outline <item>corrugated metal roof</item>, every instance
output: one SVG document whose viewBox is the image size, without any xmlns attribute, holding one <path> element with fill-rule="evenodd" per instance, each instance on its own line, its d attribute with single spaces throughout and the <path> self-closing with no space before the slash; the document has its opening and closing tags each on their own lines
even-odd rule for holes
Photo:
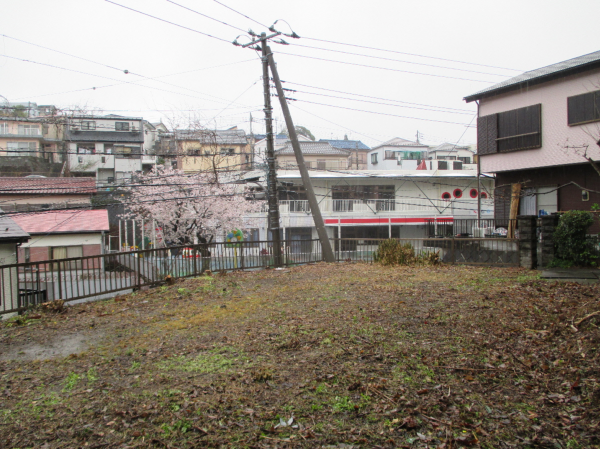
<svg viewBox="0 0 600 449">
<path fill-rule="evenodd" d="M 481 98 L 498 94 L 504 92 L 518 89 L 526 85 L 532 85 L 541 83 L 559 77 L 595 68 L 600 66 L 600 51 L 596 51 L 591 53 L 523 73 L 507 80 L 501 82 L 477 92 L 464 98 L 465 101 L 470 102 Z"/>
<path fill-rule="evenodd" d="M 39 194 L 91 194 L 96 193 L 96 179 L 91 177 L 73 178 L 36 178 L 0 177 L 0 195 Z"/>
<path fill-rule="evenodd" d="M 409 147 L 417 147 L 428 148 L 428 146 L 423 144 L 412 141 L 398 137 L 397 137 L 374 147 L 371 149 L 377 149 L 386 146 Z"/>
<path fill-rule="evenodd" d="M 198 141 L 203 144 L 215 144 L 219 145 L 226 144 L 232 144 L 237 145 L 241 144 L 246 145 L 248 141 L 245 131 L 241 129 L 227 130 L 191 130 L 175 130 L 174 134 L 176 139 L 185 140 L 193 140 Z"/>
<path fill-rule="evenodd" d="M 23 242 L 29 240 L 30 235 L 21 228 L 13 219 L 8 216 L 2 216 L 3 212 L 0 208 L 0 243 L 5 243 L 14 241 L 17 242 Z"/>
<path fill-rule="evenodd" d="M 74 132 L 68 128 L 64 133 L 65 137 L 65 140 L 73 142 L 100 142 L 123 143 L 144 143 L 144 137 L 143 132 L 135 132 L 135 133 L 124 131 L 80 131 Z"/>
<path fill-rule="evenodd" d="M 302 154 L 331 155 L 340 155 L 347 156 L 351 154 L 350 151 L 338 148 L 334 148 L 329 142 L 312 142 L 314 141 L 304 142 L 300 141 L 299 143 Z M 293 155 L 294 153 L 291 142 L 287 142 L 285 147 L 275 151 L 275 154 L 280 155 Z"/>
<path fill-rule="evenodd" d="M 84 233 L 109 231 L 108 210 L 85 210 L 73 211 L 66 211 L 19 214 L 13 215 L 13 220 L 24 230 L 30 234 L 50 234 L 73 233 Z"/>
<path fill-rule="evenodd" d="M 370 150 L 371 148 L 366 145 L 358 140 L 340 140 L 320 139 L 319 142 L 326 142 L 330 143 L 333 147 L 338 148 L 352 150 Z"/>
</svg>

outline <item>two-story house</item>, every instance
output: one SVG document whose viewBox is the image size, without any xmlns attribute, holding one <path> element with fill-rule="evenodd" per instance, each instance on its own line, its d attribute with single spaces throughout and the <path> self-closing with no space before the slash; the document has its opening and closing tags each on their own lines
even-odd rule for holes
<svg viewBox="0 0 600 449">
<path fill-rule="evenodd" d="M 359 140 L 339 139 L 334 140 L 328 139 L 320 139 L 320 142 L 327 142 L 334 148 L 346 150 L 351 152 L 349 164 L 349 169 L 363 170 L 367 169 L 367 163 L 368 153 L 372 149 Z"/>
<path fill-rule="evenodd" d="M 478 103 L 478 151 L 482 172 L 496 173 L 496 218 L 508 217 L 511 198 L 511 185 L 521 189 L 519 212 L 523 214 L 543 215 L 558 211 L 575 210 L 590 210 L 593 203 L 600 203 L 600 182 L 600 147 L 600 51 L 592 53 L 526 72 L 466 97 L 465 101 Z"/>
<path fill-rule="evenodd" d="M 173 134 L 177 156 L 177 167 L 185 172 L 193 172 L 213 170 L 223 171 L 251 169 L 252 163 L 252 152 L 248 137 L 244 130 L 235 127 L 225 130 L 209 130 L 201 129 L 175 130 Z"/>
<path fill-rule="evenodd" d="M 422 160 L 426 159 L 427 153 L 429 146 L 397 137 L 372 148 L 368 153 L 367 160 L 367 168 L 370 170 L 398 170 L 399 168 L 408 169 L 416 169 Z"/>
<path fill-rule="evenodd" d="M 64 133 L 64 138 L 68 145 L 69 172 L 76 176 L 96 176 L 98 183 L 118 183 L 130 180 L 133 173 L 141 171 L 145 168 L 150 168 L 155 162 L 155 158 L 143 158 L 145 137 L 142 118 L 113 115 L 99 116 L 85 116 L 70 117 Z"/>
<path fill-rule="evenodd" d="M 346 170 L 350 168 L 352 151 L 340 148 L 336 148 L 328 142 L 322 141 L 315 142 L 310 141 L 299 141 L 300 149 L 304 157 L 306 167 L 310 169 L 327 170 Z M 288 141 L 282 148 L 275 150 L 276 161 L 279 168 L 289 170 L 297 169 L 298 166 L 292 144 Z"/>
</svg>

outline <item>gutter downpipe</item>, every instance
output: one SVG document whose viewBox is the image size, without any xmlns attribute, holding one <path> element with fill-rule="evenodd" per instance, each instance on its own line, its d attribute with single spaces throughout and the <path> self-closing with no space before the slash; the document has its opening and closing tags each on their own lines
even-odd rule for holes
<svg viewBox="0 0 600 449">
<path fill-rule="evenodd" d="M 477 227 L 481 229 L 481 180 L 480 161 L 480 157 L 478 149 L 478 144 L 477 147 L 477 174 L 478 190 L 477 213 Z M 480 101 L 476 100 L 477 108 L 477 118 L 479 118 L 479 102 Z"/>
</svg>

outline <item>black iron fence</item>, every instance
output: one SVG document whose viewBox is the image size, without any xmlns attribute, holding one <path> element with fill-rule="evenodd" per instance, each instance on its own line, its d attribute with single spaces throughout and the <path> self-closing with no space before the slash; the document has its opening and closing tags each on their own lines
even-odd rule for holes
<svg viewBox="0 0 600 449">
<path fill-rule="evenodd" d="M 260 269 L 274 265 L 273 245 L 270 241 L 232 243 L 216 243 L 126 252 L 118 252 L 102 255 L 24 263 L 0 266 L 0 314 L 19 312 L 42 302 L 55 300 L 76 301 L 96 300 L 112 297 L 116 293 L 162 284 L 167 276 L 178 278 L 198 276 L 207 270 L 216 271 L 247 270 Z M 423 239 L 398 239 L 404 244 L 410 244 L 417 255 L 438 254 L 442 262 L 449 263 L 500 265 L 518 265 L 518 240 L 503 238 L 427 238 Z M 372 262 L 380 242 L 386 239 L 332 239 L 337 261 L 357 261 Z M 322 261 L 320 240 L 289 240 L 282 242 L 281 254 L 284 267 Z"/>
</svg>

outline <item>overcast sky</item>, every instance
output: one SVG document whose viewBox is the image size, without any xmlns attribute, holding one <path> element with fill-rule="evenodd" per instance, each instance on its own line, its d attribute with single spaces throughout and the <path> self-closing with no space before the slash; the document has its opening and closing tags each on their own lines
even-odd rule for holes
<svg viewBox="0 0 600 449">
<path fill-rule="evenodd" d="M 272 44 L 280 75 L 292 92 L 291 110 L 296 124 L 306 126 L 318 138 L 343 138 L 345 134 L 373 146 L 396 136 L 414 140 L 418 130 L 424 143 L 475 143 L 475 104 L 465 104 L 462 98 L 516 74 L 598 50 L 599 37 L 595 21 L 600 10 L 599 0 L 543 1 L 514 0 L 492 1 L 306 0 L 302 1 L 182 0 L 116 0 L 114 2 L 182 26 L 169 24 L 102 0 L 0 0 L 0 91 L 0 95 L 12 102 L 27 101 L 67 108 L 80 107 L 183 126 L 191 119 L 213 130 L 236 126 L 249 130 L 251 113 L 254 133 L 264 133 L 263 102 L 260 61 L 255 51 L 233 46 L 232 40 L 249 41 L 243 30 L 264 31 L 278 18 L 277 30 L 289 33 L 291 27 L 302 39 L 284 38 L 291 46 Z M 277 98 L 273 98 L 278 129 L 283 122 Z"/>
</svg>

